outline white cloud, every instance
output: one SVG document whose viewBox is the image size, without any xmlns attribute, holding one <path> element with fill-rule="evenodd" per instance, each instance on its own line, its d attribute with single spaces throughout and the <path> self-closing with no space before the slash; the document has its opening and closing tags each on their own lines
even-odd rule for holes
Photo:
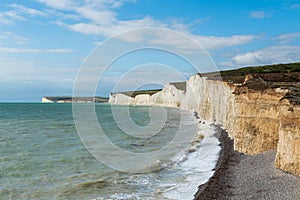
<svg viewBox="0 0 300 200">
<path fill-rule="evenodd" d="M 72 49 L 42 49 L 26 48 L 18 48 L 4 47 L 0 47 L 0 52 L 7 53 L 70 53 L 75 51 Z"/>
<path fill-rule="evenodd" d="M 149 46 L 153 45 L 157 45 L 161 47 L 165 46 L 181 53 L 188 54 L 193 54 L 203 52 L 202 47 L 208 51 L 234 46 L 241 45 L 248 43 L 254 40 L 258 36 L 252 35 L 236 35 L 227 37 L 209 36 L 201 36 L 189 33 L 189 32 L 184 35 L 179 32 L 175 34 L 171 31 L 164 31 L 163 27 L 160 32 L 159 28 L 150 30 L 146 28 L 144 29 L 139 29 L 138 31 L 130 32 L 127 34 L 122 34 L 117 36 L 116 38 L 127 42 L 143 42 Z M 90 33 L 92 29 L 95 34 L 99 34 L 103 30 L 99 29 L 97 31 L 97 25 L 94 27 L 89 27 L 89 25 L 83 24 L 76 28 L 85 30 Z M 113 33 L 118 33 L 126 29 L 124 26 L 124 29 L 117 30 Z M 101 42 L 95 42 L 96 45 L 101 44 Z M 110 32 L 108 32 L 109 37 Z"/>
<path fill-rule="evenodd" d="M 85 23 L 67 24 L 63 23 L 60 25 L 62 25 L 68 28 L 73 31 L 86 34 L 98 35 L 108 37 L 110 37 L 117 34 L 134 29 L 144 27 L 149 27 L 158 26 L 162 27 L 167 26 L 149 17 L 145 17 L 145 18 L 137 20 L 129 20 L 125 21 L 119 20 L 111 20 L 111 23 L 110 23 L 103 21 L 104 25 L 99 24 L 95 23 Z M 130 39 L 126 41 L 133 41 Z"/>
<path fill-rule="evenodd" d="M 261 19 L 265 18 L 269 16 L 269 14 L 268 14 L 264 11 L 253 11 L 250 13 L 250 17 L 253 18 L 257 19 Z"/>
<path fill-rule="evenodd" d="M 233 63 L 234 63 L 238 65 L 251 65 L 255 64 L 264 63 L 264 59 L 270 59 L 262 56 L 261 57 L 262 52 L 248 52 L 244 54 L 239 54 L 233 57 L 232 59 Z"/>
<path fill-rule="evenodd" d="M 242 45 L 250 42 L 258 36 L 250 35 L 241 36 L 239 35 L 226 37 L 208 36 L 202 36 L 196 35 L 189 33 L 183 34 L 180 32 L 175 32 L 165 28 L 144 28 L 131 31 L 130 32 L 115 36 L 114 39 L 125 41 L 125 43 L 118 43 L 119 46 L 115 48 L 121 48 L 122 45 L 126 45 L 128 43 L 136 43 L 139 45 L 143 44 L 144 47 L 150 47 L 162 49 L 166 49 L 166 50 L 174 53 L 178 53 L 186 58 L 194 61 L 194 63 L 204 63 L 205 58 L 208 56 L 207 51 L 213 51 L 219 49 L 238 45 Z M 198 65 L 208 70 L 210 65 L 208 62 L 206 66 Z M 94 42 L 93 45 L 98 45 L 103 44 L 100 42 Z"/>
<path fill-rule="evenodd" d="M 28 20 L 25 16 L 35 17 L 36 16 L 47 16 L 47 14 L 46 13 L 39 10 L 34 9 L 26 7 L 22 5 L 16 4 L 9 4 L 8 7 L 11 8 L 10 10 L 2 12 L 0 12 L 0 23 L 3 24 L 12 24 L 16 21 L 24 21 Z"/>
<path fill-rule="evenodd" d="M 191 35 L 191 37 L 196 39 L 203 47 L 209 50 L 216 49 L 225 48 L 223 47 L 228 47 L 245 44 L 250 42 L 254 40 L 257 37 L 254 35 L 235 35 L 227 37 L 208 36 L 203 36 Z"/>
<path fill-rule="evenodd" d="M 82 0 L 84 1 L 80 0 L 35 0 L 46 5 L 50 7 L 55 9 L 66 10 L 74 10 L 77 8 L 87 6 L 91 6 L 89 7 L 94 8 L 97 10 L 107 8 L 116 8 L 121 6 L 126 2 L 135 2 L 135 0 Z"/>
<path fill-rule="evenodd" d="M 295 32 L 297 33 L 289 33 L 283 34 L 275 38 L 278 40 L 279 40 L 280 45 L 281 44 L 285 44 L 290 42 L 299 37 L 300 37 L 300 32 Z"/>
<path fill-rule="evenodd" d="M 37 0 L 38 2 L 43 3 L 52 8 L 57 9 L 68 10 L 75 7 L 76 5 L 76 1 L 70 0 Z"/>
<path fill-rule="evenodd" d="M 3 24 L 11 24 L 15 21 L 22 21 L 27 20 L 27 19 L 20 15 L 15 11 L 11 10 L 12 11 L 0 12 L 0 23 Z"/>
<path fill-rule="evenodd" d="M 72 11 L 76 15 L 77 15 L 81 18 L 81 22 L 77 23 L 68 23 L 61 21 L 55 23 L 63 26 L 73 31 L 85 34 L 101 35 L 107 37 L 129 30 L 137 28 L 153 26 L 161 26 L 165 27 L 166 25 L 159 21 L 147 16 L 140 19 L 126 20 L 121 20 L 117 19 L 117 13 L 111 9 L 122 5 L 126 0 L 111 0 L 107 1 L 103 0 L 88 0 L 84 1 L 54 0 L 37 0 L 42 3 L 43 3 L 52 8 Z M 74 18 L 74 15 L 71 16 Z"/>
<path fill-rule="evenodd" d="M 178 48 L 179 50 L 192 51 L 194 50 L 199 51 L 199 44 L 207 50 L 213 50 L 233 46 L 245 44 L 254 40 L 257 37 L 253 35 L 235 35 L 227 37 L 209 36 L 203 36 L 192 34 L 187 32 L 183 35 L 179 33 L 175 34 L 169 31 L 165 31 L 161 30 L 163 31 L 155 30 L 150 34 L 153 36 L 153 39 L 150 39 L 150 44 L 156 44 L 170 46 Z M 120 38 L 124 40 L 130 42 L 138 42 L 144 40 L 149 37 L 147 33 L 149 33 L 149 30 L 145 29 L 145 32 L 141 31 L 137 32 L 134 34 L 126 34 Z M 189 41 L 196 41 L 194 42 L 187 42 Z"/>
<path fill-rule="evenodd" d="M 10 4 L 9 7 L 13 8 L 16 12 L 24 14 L 27 14 L 31 16 L 46 16 L 46 14 L 44 12 L 34 9 L 26 7 L 22 5 L 14 4 Z"/>
<path fill-rule="evenodd" d="M 150 16 L 146 16 L 139 19 L 123 20 L 118 19 L 118 14 L 113 9 L 113 7 L 120 6 L 127 1 L 117 0 L 107 0 L 109 1 L 99 0 L 73 1 L 65 0 L 61 1 L 55 0 L 37 0 L 52 8 L 68 10 L 78 15 L 82 20 L 77 23 L 73 23 L 61 21 L 55 23 L 65 27 L 72 31 L 80 33 L 109 37 L 127 31 L 134 29 L 148 27 L 177 28 L 175 29 L 184 32 L 189 36 L 200 43 L 205 48 L 209 50 L 245 44 L 254 40 L 256 36 L 250 35 L 236 35 L 227 37 L 209 36 L 203 36 L 192 34 L 190 31 L 190 25 L 183 24 L 178 20 L 167 23 L 154 19 Z M 153 43 L 157 42 L 167 45 L 176 45 L 182 49 L 189 50 L 194 49 L 179 41 L 169 36 L 161 35 L 158 32 L 157 38 Z M 145 38 L 143 35 L 126 35 L 126 36 L 120 38 L 128 42 L 137 42 Z"/>
<path fill-rule="evenodd" d="M 82 7 L 79 7 L 75 9 L 77 13 L 79 13 L 81 17 L 88 19 L 94 22 L 95 23 L 102 25 L 107 25 L 115 22 L 116 18 L 116 13 L 109 10 L 103 10 L 99 11 L 90 6 L 86 6 Z"/>
<path fill-rule="evenodd" d="M 300 52 L 300 46 L 295 46 L 288 45 L 284 46 L 273 46 L 262 49 L 256 51 L 248 52 L 241 54 L 239 54 L 233 57 L 228 61 L 220 63 L 221 66 L 225 66 L 229 67 L 236 66 L 236 67 L 241 66 L 254 65 L 269 64 L 282 63 L 299 62 L 300 60 L 300 56 L 298 52 Z"/>
<path fill-rule="evenodd" d="M 12 32 L 0 32 L 0 41 L 8 41 L 11 45 L 12 43 L 21 44 L 26 44 L 30 41 L 32 41 L 29 38 L 22 36 L 16 34 Z"/>
</svg>

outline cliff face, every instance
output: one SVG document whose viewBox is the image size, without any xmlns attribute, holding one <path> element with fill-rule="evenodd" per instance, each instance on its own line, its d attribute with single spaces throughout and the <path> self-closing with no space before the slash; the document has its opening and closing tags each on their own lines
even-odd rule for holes
<svg viewBox="0 0 300 200">
<path fill-rule="evenodd" d="M 293 106 L 286 100 L 281 100 L 285 95 L 285 91 L 275 89 L 271 89 L 260 91 L 249 91 L 247 87 L 231 85 L 226 82 L 209 80 L 205 77 L 201 77 L 198 75 L 193 75 L 186 83 L 186 91 L 180 90 L 173 85 L 167 84 L 162 91 L 152 95 L 138 95 L 134 98 L 121 94 L 114 94 L 110 96 L 109 102 L 114 104 L 159 105 L 179 107 L 183 109 L 194 110 L 204 119 L 216 124 L 222 125 L 228 132 L 231 137 L 234 138 L 234 148 L 240 152 L 250 154 L 257 154 L 268 150 L 277 148 L 276 165 L 279 168 L 295 174 L 300 175 L 300 110 L 299 106 Z"/>
<path fill-rule="evenodd" d="M 234 101 L 233 88 L 224 82 L 218 81 L 207 80 L 206 77 L 202 77 L 195 75 L 190 78 L 187 82 L 187 89 L 186 93 L 182 99 L 181 108 L 185 109 L 194 110 L 204 119 L 216 124 L 220 124 L 226 128 L 230 128 L 232 123 L 233 123 L 232 118 L 236 113 L 236 109 L 234 106 Z"/>
<path fill-rule="evenodd" d="M 231 134 L 234 139 L 234 145 L 235 149 L 243 153 L 251 154 L 255 154 L 260 153 L 267 150 L 274 149 L 277 147 L 279 136 L 278 132 L 281 119 L 280 113 L 280 109 L 282 104 L 279 100 L 283 97 L 284 93 L 278 93 L 274 91 L 265 91 L 263 92 L 249 92 L 237 95 L 235 95 L 235 104 L 238 109 L 235 119 L 234 130 L 231 131 Z"/>
<path fill-rule="evenodd" d="M 109 102 L 108 103 L 114 104 L 127 105 L 134 104 L 134 98 L 128 96 L 120 93 L 113 93 L 115 94 L 110 94 L 109 98 Z"/>
<path fill-rule="evenodd" d="M 163 89 L 161 92 L 155 94 L 150 97 L 151 101 L 149 102 L 152 104 L 168 106 L 175 107 L 179 107 L 181 106 L 181 102 L 184 96 L 184 91 L 180 90 L 179 90 L 173 85 L 167 84 Z"/>
<path fill-rule="evenodd" d="M 42 103 L 54 103 L 54 101 L 47 99 L 49 98 L 43 97 L 42 99 Z"/>
<path fill-rule="evenodd" d="M 291 107 L 288 103 L 285 107 L 281 107 L 281 119 L 279 127 L 279 139 L 275 164 L 275 166 L 279 168 L 294 174 L 300 175 L 300 107 L 298 106 Z"/>
</svg>

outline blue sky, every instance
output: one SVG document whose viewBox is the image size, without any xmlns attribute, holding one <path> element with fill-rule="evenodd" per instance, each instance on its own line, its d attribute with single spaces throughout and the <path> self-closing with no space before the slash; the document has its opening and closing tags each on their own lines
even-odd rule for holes
<svg viewBox="0 0 300 200">
<path fill-rule="evenodd" d="M 246 66 L 262 65 L 266 64 L 295 62 L 300 61 L 300 1 L 294 0 L 242 0 L 229 1 L 175 0 L 28 0 L 24 1 L 10 0 L 1 0 L 0 13 L 0 101 L 39 101 L 44 95 L 71 95 L 76 74 L 83 61 L 92 49 L 106 39 L 121 32 L 144 27 L 160 27 L 173 29 L 184 33 L 198 42 L 207 50 L 219 69 L 229 69 Z M 111 90 L 115 82 L 113 72 L 97 93 L 99 95 L 107 95 Z M 184 69 L 184 65 L 176 65 L 178 70 L 188 74 L 194 72 Z"/>
</svg>

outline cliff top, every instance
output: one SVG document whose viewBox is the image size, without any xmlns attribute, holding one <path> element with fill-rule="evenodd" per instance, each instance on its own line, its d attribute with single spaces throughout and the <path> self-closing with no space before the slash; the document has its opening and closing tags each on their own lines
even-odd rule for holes
<svg viewBox="0 0 300 200">
<path fill-rule="evenodd" d="M 298 61 L 297 63 L 279 64 L 262 66 L 250 67 L 246 67 L 233 70 L 229 70 L 203 74 L 199 75 L 204 76 L 211 80 L 220 80 L 220 74 L 222 79 L 222 80 L 230 84 L 234 84 L 238 85 L 235 91 L 263 91 L 269 89 L 281 88 L 282 89 L 286 89 L 290 92 L 287 92 L 284 98 L 289 100 L 293 104 L 300 104 L 300 64 Z"/>
<path fill-rule="evenodd" d="M 215 80 L 224 81 L 230 84 L 237 85 L 238 91 L 244 91 L 245 88 L 248 91 L 263 91 L 269 89 L 273 89 L 277 88 L 286 89 L 290 91 L 283 97 L 287 99 L 294 104 L 300 104 L 300 62 L 296 62 L 298 63 L 278 64 L 261 66 L 247 67 L 232 70 L 228 70 L 217 72 L 206 73 L 202 74 L 197 74 L 203 77 L 207 77 L 208 80 Z M 143 90 L 133 91 L 119 92 L 122 94 L 132 97 L 142 94 L 147 94 L 152 95 L 162 90 L 160 89 L 156 89 L 154 90 Z M 175 86 L 178 90 L 186 91 L 186 82 L 174 82 L 169 84 Z"/>
<path fill-rule="evenodd" d="M 118 92 L 116 93 L 120 93 L 130 97 L 134 97 L 138 95 L 145 94 L 153 95 L 154 94 L 161 91 L 163 89 L 155 89 L 151 90 L 142 90 L 132 91 Z M 110 93 L 113 94 L 115 93 Z"/>
<path fill-rule="evenodd" d="M 233 77 L 244 76 L 248 74 L 291 74 L 295 73 L 300 72 L 300 62 L 296 62 L 298 63 L 277 64 L 271 65 L 258 66 L 248 67 L 244 67 L 236 69 L 230 70 L 226 70 L 218 72 L 214 72 L 202 74 L 202 76 L 205 76 L 211 78 L 221 75 L 223 79 L 226 78 Z M 299 76 L 298 79 L 299 81 Z"/>
</svg>

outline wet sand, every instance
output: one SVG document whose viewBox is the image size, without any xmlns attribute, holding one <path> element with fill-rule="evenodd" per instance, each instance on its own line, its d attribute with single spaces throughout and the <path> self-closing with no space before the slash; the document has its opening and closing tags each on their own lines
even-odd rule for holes
<svg viewBox="0 0 300 200">
<path fill-rule="evenodd" d="M 206 184 L 199 186 L 199 190 L 195 195 L 195 200 L 228 199 L 236 200 L 253 199 L 259 199 L 300 200 L 300 177 L 287 173 L 274 167 L 274 163 L 276 152 L 274 150 L 253 156 L 243 154 L 233 150 L 233 140 L 229 138 L 226 132 L 223 130 L 219 138 L 222 148 L 219 160 L 216 166 L 216 171 L 214 175 Z"/>
</svg>

